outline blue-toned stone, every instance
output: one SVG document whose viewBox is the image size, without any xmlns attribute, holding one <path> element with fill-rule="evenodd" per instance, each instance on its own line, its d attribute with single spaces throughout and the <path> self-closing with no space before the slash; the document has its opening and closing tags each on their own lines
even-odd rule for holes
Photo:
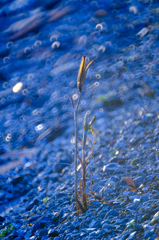
<svg viewBox="0 0 159 240">
<path fill-rule="evenodd" d="M 42 229 L 43 229 L 43 227 L 40 223 L 36 222 L 33 226 L 32 232 L 35 233 L 37 230 Z"/>
<path fill-rule="evenodd" d="M 59 235 L 59 232 L 58 231 L 53 229 L 49 229 L 48 234 L 49 237 L 55 237 Z"/>
<path fill-rule="evenodd" d="M 128 240 L 134 240 L 135 239 L 137 235 L 137 231 L 135 231 L 131 233 L 127 239 Z"/>
<path fill-rule="evenodd" d="M 29 211 L 35 206 L 33 205 L 38 205 L 39 204 L 39 200 L 35 199 L 26 207 L 27 212 L 28 211 Z"/>
<path fill-rule="evenodd" d="M 39 234 L 37 235 L 42 238 L 43 237 L 47 237 L 48 233 L 47 229 L 40 229 L 35 233 Z"/>
<path fill-rule="evenodd" d="M 50 219 L 47 217 L 44 216 L 40 218 L 39 217 L 38 221 L 40 224 L 45 225 L 49 223 L 50 223 Z"/>
<path fill-rule="evenodd" d="M 115 217 L 119 215 L 118 211 L 114 210 L 110 210 L 106 215 L 106 218 L 111 217 Z"/>
<path fill-rule="evenodd" d="M 1 216 L 0 217 L 0 223 L 4 222 L 5 220 L 5 218 Z"/>
<path fill-rule="evenodd" d="M 139 177 L 133 179 L 134 182 L 137 187 L 138 187 L 143 183 L 143 179 L 140 175 Z"/>
<path fill-rule="evenodd" d="M 110 163 L 106 165 L 103 167 L 103 172 L 113 173 L 114 172 L 118 170 L 120 170 L 118 171 L 122 170 L 121 166 L 117 163 Z"/>
<path fill-rule="evenodd" d="M 29 223 L 36 221 L 37 219 L 41 217 L 40 215 L 37 215 L 30 217 L 28 220 Z"/>
<path fill-rule="evenodd" d="M 152 229 L 151 231 L 149 230 L 145 231 L 144 232 L 144 237 L 145 239 L 149 239 L 149 237 L 151 237 L 154 233 L 154 231 Z"/>
</svg>

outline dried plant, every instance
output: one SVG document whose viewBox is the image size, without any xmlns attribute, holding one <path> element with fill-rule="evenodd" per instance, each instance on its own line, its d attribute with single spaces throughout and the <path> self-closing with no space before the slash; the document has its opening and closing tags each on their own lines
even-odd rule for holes
<svg viewBox="0 0 159 240">
<path fill-rule="evenodd" d="M 82 198 L 80 201 L 78 198 L 77 179 L 77 156 L 79 159 L 79 156 L 77 154 L 77 114 L 81 98 L 81 94 L 87 71 L 92 63 L 94 62 L 94 60 L 90 61 L 86 66 L 86 58 L 87 57 L 83 56 L 81 62 L 78 74 L 77 81 L 77 86 L 79 90 L 79 96 L 78 101 L 76 106 L 75 106 L 72 98 L 70 98 L 74 111 L 75 132 L 75 152 L 74 157 L 75 177 L 75 193 L 76 207 L 81 209 L 80 210 L 83 212 L 85 212 L 86 207 L 87 209 L 86 189 L 86 164 L 85 151 L 85 147 L 87 135 L 88 130 L 91 130 L 93 134 L 93 128 L 92 124 L 93 124 L 95 120 L 95 116 L 89 124 L 87 122 L 88 118 L 88 114 L 85 115 L 83 125 L 83 130 L 82 149 L 82 158 L 81 162 L 82 166 L 82 185 L 80 181 L 80 185 L 82 186 L 82 193 L 81 191 Z"/>
</svg>

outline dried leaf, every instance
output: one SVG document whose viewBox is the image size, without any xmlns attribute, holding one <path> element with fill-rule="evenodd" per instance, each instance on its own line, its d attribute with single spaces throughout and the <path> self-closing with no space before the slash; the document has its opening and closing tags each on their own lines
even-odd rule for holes
<svg viewBox="0 0 159 240">
<path fill-rule="evenodd" d="M 90 126 L 95 122 L 96 118 L 96 116 L 94 116 L 90 122 L 89 125 Z"/>
<path fill-rule="evenodd" d="M 85 69 L 86 73 L 87 71 L 91 65 L 94 61 L 95 60 L 91 60 L 87 65 Z"/>
<path fill-rule="evenodd" d="M 136 190 L 132 189 L 131 190 L 132 192 L 136 192 Z"/>
<path fill-rule="evenodd" d="M 133 180 L 129 178 L 123 178 L 123 180 L 124 180 L 132 187 L 136 188 L 136 186 Z"/>
<path fill-rule="evenodd" d="M 85 70 L 83 74 L 83 78 L 81 82 L 81 91 L 82 89 L 86 75 L 87 71 L 91 65 L 94 61 L 95 60 L 91 60 L 87 65 L 85 68 Z"/>
<path fill-rule="evenodd" d="M 78 74 L 77 81 L 77 87 L 78 87 L 80 92 L 81 92 L 84 81 L 85 69 L 85 56 L 82 56 L 81 62 Z"/>
<path fill-rule="evenodd" d="M 86 75 L 87 71 L 91 65 L 94 61 L 95 60 L 91 60 L 87 65 L 86 67 L 86 62 L 85 58 L 87 57 L 83 56 L 82 57 L 81 62 L 78 74 L 77 81 L 77 88 L 78 86 L 80 93 L 82 90 L 82 89 Z"/>
</svg>

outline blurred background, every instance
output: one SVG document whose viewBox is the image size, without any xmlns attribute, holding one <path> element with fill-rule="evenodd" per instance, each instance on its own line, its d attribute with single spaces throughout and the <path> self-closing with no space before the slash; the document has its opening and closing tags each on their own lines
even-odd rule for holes
<svg viewBox="0 0 159 240">
<path fill-rule="evenodd" d="M 159 80 L 158 74 L 159 36 L 159 10 L 157 1 L 141 0 L 120 1 L 116 0 L 102 1 L 44 0 L 0 0 L 0 7 L 0 139 L 0 154 L 1 174 L 6 170 L 5 165 L 15 160 L 29 164 L 33 164 L 41 159 L 47 158 L 48 164 L 54 159 L 72 159 L 73 147 L 71 143 L 74 133 L 73 110 L 69 99 L 72 95 L 75 104 L 78 98 L 78 92 L 76 81 L 82 55 L 86 56 L 87 61 L 96 60 L 89 70 L 84 84 L 82 97 L 79 112 L 79 134 L 82 134 L 82 123 L 84 114 L 88 109 L 91 116 L 97 115 L 95 126 L 99 132 L 105 153 L 109 152 L 126 157 L 127 151 L 124 144 L 128 147 L 130 139 L 133 143 L 134 132 L 129 127 L 134 126 L 139 119 L 146 121 L 153 118 L 151 112 L 158 112 L 158 102 Z M 129 131 L 129 136 L 124 140 L 122 134 L 125 129 Z"/>
</svg>

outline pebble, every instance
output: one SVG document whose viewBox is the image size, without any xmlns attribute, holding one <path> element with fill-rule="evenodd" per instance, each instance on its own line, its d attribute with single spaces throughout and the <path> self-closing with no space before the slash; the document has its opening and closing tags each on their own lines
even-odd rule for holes
<svg viewBox="0 0 159 240">
<path fill-rule="evenodd" d="M 117 163 L 109 163 L 111 164 L 104 165 L 103 168 L 103 172 L 107 172 L 112 173 L 115 171 L 121 170 L 121 166 Z"/>
<path fill-rule="evenodd" d="M 95 12 L 95 16 L 99 18 L 104 17 L 107 15 L 106 11 L 102 9 L 100 9 Z"/>
</svg>

